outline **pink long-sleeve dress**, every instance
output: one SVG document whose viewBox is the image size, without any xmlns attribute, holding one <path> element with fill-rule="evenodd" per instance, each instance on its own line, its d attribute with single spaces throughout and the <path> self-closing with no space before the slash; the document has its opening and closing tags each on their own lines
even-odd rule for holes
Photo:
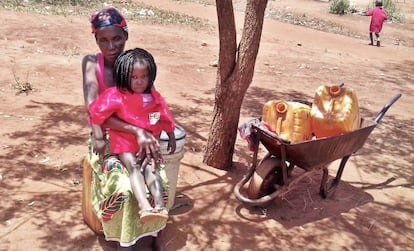
<svg viewBox="0 0 414 251">
<path fill-rule="evenodd" d="M 173 132 L 175 128 L 174 122 L 170 111 L 166 103 L 160 93 L 151 87 L 151 94 L 141 94 L 131 93 L 127 91 L 121 91 L 116 87 L 112 87 L 107 89 L 89 105 L 89 111 L 91 118 L 91 122 L 97 124 L 101 124 L 114 114 L 122 120 L 128 123 L 152 132 L 154 136 L 160 135 L 162 131 L 169 132 Z M 135 135 L 119 131 L 109 130 L 109 135 L 111 140 L 110 147 L 111 152 L 117 154 L 125 152 L 137 152 L 139 148 Z"/>
<path fill-rule="evenodd" d="M 370 10 L 366 13 L 366 16 L 371 16 L 371 20 L 369 29 L 371 33 L 372 32 L 377 33 L 381 32 L 383 25 L 384 21 L 388 19 L 387 13 L 384 10 L 381 6 L 378 6 Z"/>
</svg>

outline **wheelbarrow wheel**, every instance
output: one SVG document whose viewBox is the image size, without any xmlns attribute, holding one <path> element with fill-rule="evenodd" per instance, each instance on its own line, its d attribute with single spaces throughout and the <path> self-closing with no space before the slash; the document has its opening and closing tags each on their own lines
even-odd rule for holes
<svg viewBox="0 0 414 251">
<path fill-rule="evenodd" d="M 248 185 L 247 194 L 250 199 L 257 199 L 272 193 L 277 190 L 275 188 L 275 184 L 281 185 L 283 179 L 282 174 L 281 160 L 273 156 L 268 155 L 262 160 L 256 169 Z"/>
</svg>

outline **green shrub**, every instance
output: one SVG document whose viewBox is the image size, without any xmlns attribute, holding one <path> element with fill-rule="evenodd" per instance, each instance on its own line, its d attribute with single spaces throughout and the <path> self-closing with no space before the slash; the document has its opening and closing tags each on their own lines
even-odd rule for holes
<svg viewBox="0 0 414 251">
<path fill-rule="evenodd" d="M 350 4 L 349 0 L 331 0 L 329 6 L 329 12 L 335 14 L 343 15 L 347 13 L 350 9 Z"/>
</svg>

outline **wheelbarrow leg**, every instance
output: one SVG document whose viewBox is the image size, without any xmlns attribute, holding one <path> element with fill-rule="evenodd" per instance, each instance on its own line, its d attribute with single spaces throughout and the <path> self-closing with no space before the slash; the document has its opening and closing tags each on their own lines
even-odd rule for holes
<svg viewBox="0 0 414 251">
<path fill-rule="evenodd" d="M 286 150 L 285 145 L 282 144 L 280 148 L 281 150 L 281 157 L 282 171 L 282 175 L 283 185 L 288 185 L 288 176 L 290 176 L 290 172 L 289 170 L 290 164 L 288 168 L 286 164 Z M 293 167 L 292 168 L 293 170 Z"/>
<path fill-rule="evenodd" d="M 287 176 L 290 177 L 291 177 L 292 172 L 295 166 L 295 164 L 291 163 L 289 163 L 289 165 L 287 169 Z"/>
<path fill-rule="evenodd" d="M 339 182 L 341 179 L 342 174 L 345 166 L 347 162 L 351 155 L 349 155 L 344 157 L 343 157 L 341 161 L 340 166 L 338 170 L 337 174 L 331 186 L 332 188 L 332 186 L 336 186 L 340 183 Z"/>
<path fill-rule="evenodd" d="M 323 174 L 320 189 L 320 194 L 323 198 L 327 198 L 329 194 L 333 193 L 335 190 L 341 179 L 342 174 L 345 166 L 347 162 L 351 155 L 346 155 L 348 156 L 343 157 L 341 161 L 340 165 L 335 178 L 334 178 L 329 186 L 329 188 L 327 184 L 328 174 L 328 170 L 325 166 L 323 169 Z"/>
<path fill-rule="evenodd" d="M 323 174 L 320 187 L 320 195 L 323 197 L 321 198 L 326 198 L 327 196 L 327 185 L 328 171 L 327 167 L 323 167 Z"/>
</svg>

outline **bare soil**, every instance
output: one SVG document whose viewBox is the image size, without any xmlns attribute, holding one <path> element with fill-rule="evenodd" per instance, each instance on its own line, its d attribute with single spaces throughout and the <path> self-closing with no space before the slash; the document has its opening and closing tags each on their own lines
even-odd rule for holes
<svg viewBox="0 0 414 251">
<path fill-rule="evenodd" d="M 368 46 L 369 17 L 354 15 L 337 16 L 328 13 L 328 1 L 268 1 L 269 14 L 266 18 L 253 81 L 244 99 L 240 123 L 260 116 L 263 104 L 270 99 L 284 100 L 299 99 L 310 101 L 317 86 L 344 83 L 357 91 L 363 118 L 371 119 L 398 92 L 403 97 L 394 104 L 360 150 L 350 158 L 335 195 L 324 200 L 318 194 L 321 175 L 318 171 L 303 180 L 282 198 L 277 199 L 266 208 L 245 206 L 234 197 L 233 187 L 247 171 L 252 157 L 246 142 L 238 137 L 234 158 L 235 164 L 227 171 L 214 169 L 201 163 L 213 112 L 216 69 L 211 63 L 217 60 L 218 42 L 215 6 L 203 2 L 158 0 L 145 2 L 151 5 L 205 19 L 213 28 L 196 29 L 183 25 L 166 25 L 135 21 L 129 22 L 130 36 L 127 47 L 142 47 L 152 51 L 157 61 L 160 71 L 155 85 L 166 98 L 178 123 L 187 130 L 185 156 L 181 162 L 176 203 L 184 205 L 173 211 L 165 232 L 168 250 L 414 250 L 414 174 L 413 164 L 414 120 L 414 18 L 414 4 L 413 0 L 395 1 L 406 15 L 404 23 L 385 23 L 382 35 L 382 47 Z M 114 245 L 97 236 L 84 224 L 81 213 L 82 170 L 80 164 L 87 151 L 88 129 L 82 95 L 80 62 L 84 54 L 97 52 L 97 47 L 91 34 L 87 15 L 43 15 L 0 9 L 3 22 L 0 38 L 0 116 L 1 120 L 0 135 L 0 195 L 4 199 L 0 206 L 0 250 L 112 250 Z M 308 28 L 306 24 L 295 25 L 274 15 L 287 12 L 314 20 L 322 24 L 319 30 Z M 243 1 L 235 1 L 238 32 L 243 29 Z M 329 166 L 330 176 L 334 176 L 338 166 L 337 161 Z M 355 1 L 358 7 L 365 8 L 369 1 Z M 135 250 L 146 250 L 145 239 Z M 338 25 L 340 33 L 331 27 Z M 298 169 L 293 173 L 299 175 L 302 170 Z"/>
</svg>

